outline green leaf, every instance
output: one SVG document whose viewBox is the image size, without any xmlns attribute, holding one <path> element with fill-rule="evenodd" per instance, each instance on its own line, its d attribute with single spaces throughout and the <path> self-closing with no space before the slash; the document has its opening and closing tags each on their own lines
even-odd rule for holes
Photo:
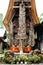
<svg viewBox="0 0 43 65">
<path fill-rule="evenodd" d="M 4 14 L 0 13 L 0 22 L 3 21 L 3 15 Z"/>
<path fill-rule="evenodd" d="M 40 15 L 43 16 L 43 13 Z"/>
<path fill-rule="evenodd" d="M 4 14 L 0 13 L 0 27 L 1 29 L 4 28 L 3 21 L 3 15 Z"/>
</svg>

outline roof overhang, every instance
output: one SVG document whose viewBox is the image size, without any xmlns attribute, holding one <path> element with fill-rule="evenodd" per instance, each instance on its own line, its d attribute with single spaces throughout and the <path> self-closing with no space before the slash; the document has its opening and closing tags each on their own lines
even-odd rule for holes
<svg viewBox="0 0 43 65">
<path fill-rule="evenodd" d="M 12 8 L 14 5 L 14 0 L 10 0 L 9 6 L 5 17 L 4 21 L 3 21 L 5 26 L 8 31 L 9 29 L 9 24 L 8 24 L 12 16 L 11 17 L 12 12 Z M 31 0 L 32 12 L 32 17 L 34 21 L 35 24 L 39 24 L 39 20 L 37 14 L 35 3 L 35 0 Z"/>
</svg>

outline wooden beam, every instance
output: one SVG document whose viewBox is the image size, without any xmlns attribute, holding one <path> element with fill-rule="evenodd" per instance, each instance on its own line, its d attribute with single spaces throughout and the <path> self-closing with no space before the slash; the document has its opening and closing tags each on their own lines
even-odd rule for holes
<svg viewBox="0 0 43 65">
<path fill-rule="evenodd" d="M 27 2 L 31 2 L 31 0 L 14 0 L 14 2 L 21 2 L 22 1 Z"/>
<path fill-rule="evenodd" d="M 13 6 L 13 8 L 20 8 L 20 6 Z M 31 6 L 25 6 L 25 8 L 31 8 Z"/>
</svg>

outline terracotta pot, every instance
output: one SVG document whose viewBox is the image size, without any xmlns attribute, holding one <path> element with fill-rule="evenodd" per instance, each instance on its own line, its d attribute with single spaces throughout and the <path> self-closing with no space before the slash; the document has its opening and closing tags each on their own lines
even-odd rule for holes
<svg viewBox="0 0 43 65">
<path fill-rule="evenodd" d="M 25 47 L 23 50 L 23 52 L 27 53 L 32 51 L 32 48 L 30 47 Z"/>
<path fill-rule="evenodd" d="M 10 50 L 14 52 L 19 52 L 20 51 L 18 47 L 13 46 L 9 48 L 11 49 Z"/>
</svg>

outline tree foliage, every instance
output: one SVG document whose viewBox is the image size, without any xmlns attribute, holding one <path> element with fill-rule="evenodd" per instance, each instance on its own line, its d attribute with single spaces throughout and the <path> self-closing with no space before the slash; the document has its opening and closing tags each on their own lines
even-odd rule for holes
<svg viewBox="0 0 43 65">
<path fill-rule="evenodd" d="M 4 27 L 3 22 L 3 15 L 4 14 L 0 13 L 0 28 L 3 28 Z"/>
<path fill-rule="evenodd" d="M 43 13 L 42 13 L 39 18 L 41 24 L 43 21 Z"/>
</svg>

